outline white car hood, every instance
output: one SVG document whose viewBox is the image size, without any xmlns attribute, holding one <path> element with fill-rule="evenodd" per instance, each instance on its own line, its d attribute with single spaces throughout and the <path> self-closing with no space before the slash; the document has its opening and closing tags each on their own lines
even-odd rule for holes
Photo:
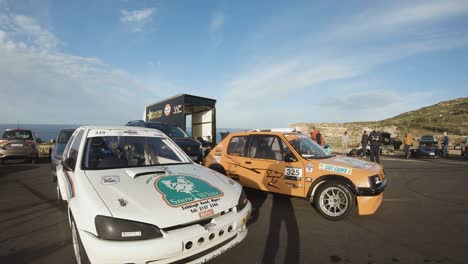
<svg viewBox="0 0 468 264">
<path fill-rule="evenodd" d="M 153 224 L 161 228 L 171 227 L 196 221 L 227 211 L 237 205 L 241 190 L 241 186 L 220 174 L 199 165 L 187 164 L 188 165 L 156 166 L 141 168 L 85 171 L 86 175 L 110 211 L 113 217 L 118 218 Z"/>
</svg>

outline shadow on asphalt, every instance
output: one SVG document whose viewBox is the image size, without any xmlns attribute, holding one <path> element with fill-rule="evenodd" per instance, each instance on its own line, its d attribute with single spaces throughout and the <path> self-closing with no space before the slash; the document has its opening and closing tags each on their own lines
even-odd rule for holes
<svg viewBox="0 0 468 264">
<path fill-rule="evenodd" d="M 33 170 L 39 168 L 39 166 L 30 165 L 24 164 L 6 164 L 2 166 L 0 166 L 0 177 L 4 177 L 12 173 L 16 173 L 29 170 Z"/>
<path fill-rule="evenodd" d="M 262 263 L 275 263 L 277 253 L 279 249 L 280 241 L 280 233 L 282 222 L 285 224 L 287 236 L 287 247 L 284 261 L 278 263 L 299 263 L 300 253 L 300 244 L 299 229 L 293 207 L 289 196 L 273 193 L 273 203 L 271 211 L 269 231 L 263 257 Z"/>
<path fill-rule="evenodd" d="M 29 248 L 17 251 L 10 254 L 4 257 L 0 257 L 0 263 L 30 263 L 35 260 L 48 256 L 51 254 L 56 252 L 63 248 L 69 246 L 71 247 L 71 239 L 65 239 L 67 240 L 59 241 L 46 245 L 41 245 L 37 247 Z"/>
</svg>

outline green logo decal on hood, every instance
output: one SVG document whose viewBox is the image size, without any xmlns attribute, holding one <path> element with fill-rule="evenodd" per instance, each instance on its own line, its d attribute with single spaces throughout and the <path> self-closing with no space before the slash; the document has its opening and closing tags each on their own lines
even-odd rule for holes
<svg viewBox="0 0 468 264">
<path fill-rule="evenodd" d="M 162 195 L 167 204 L 173 207 L 177 207 L 201 200 L 223 196 L 224 194 L 221 190 L 211 185 L 206 181 L 190 176 L 173 175 L 169 176 L 164 176 L 157 179 L 154 184 L 155 187 Z"/>
</svg>

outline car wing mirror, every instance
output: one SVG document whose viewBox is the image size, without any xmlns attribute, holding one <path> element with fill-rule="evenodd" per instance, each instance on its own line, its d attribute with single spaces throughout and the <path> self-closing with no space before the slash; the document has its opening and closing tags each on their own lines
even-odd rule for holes
<svg viewBox="0 0 468 264">
<path fill-rule="evenodd" d="M 76 164 L 76 160 L 72 158 L 68 158 L 63 161 L 63 168 L 67 171 L 74 171 L 75 169 Z"/>
<path fill-rule="evenodd" d="M 296 157 L 290 153 L 287 153 L 285 156 L 285 157 L 284 161 L 287 162 L 294 162 L 298 161 Z"/>
<path fill-rule="evenodd" d="M 49 142 L 52 144 L 56 143 L 55 142 L 55 138 L 52 138 L 52 140 L 51 138 Z"/>
</svg>

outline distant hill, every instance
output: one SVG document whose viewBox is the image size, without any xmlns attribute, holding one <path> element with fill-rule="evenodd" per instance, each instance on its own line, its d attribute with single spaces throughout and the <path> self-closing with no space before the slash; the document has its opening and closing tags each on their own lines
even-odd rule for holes
<svg viewBox="0 0 468 264">
<path fill-rule="evenodd" d="M 468 98 L 459 98 L 457 99 L 440 102 L 434 105 L 421 108 L 417 110 L 406 112 L 391 118 L 376 122 L 355 123 L 358 124 L 375 124 L 379 126 L 396 126 L 401 132 L 410 130 L 418 134 L 426 133 L 433 134 L 439 134 L 445 131 L 452 135 L 456 135 L 463 136 L 468 135 Z"/>
<path fill-rule="evenodd" d="M 339 137 L 346 131 L 351 134 L 353 141 L 358 142 L 363 130 L 369 131 L 372 127 L 376 126 L 381 131 L 385 131 L 390 133 L 396 137 L 403 138 L 406 131 L 411 130 L 416 137 L 426 134 L 432 134 L 440 137 L 446 130 L 453 140 L 451 143 L 459 141 L 461 137 L 468 135 L 468 98 L 460 98 L 452 100 L 446 101 L 412 111 L 406 112 L 391 118 L 379 121 L 371 122 L 328 123 L 301 123 L 291 124 L 290 127 L 297 127 L 302 131 L 306 131 L 315 126 L 318 129 L 325 135 L 329 142 L 335 145 L 339 145 Z"/>
</svg>

